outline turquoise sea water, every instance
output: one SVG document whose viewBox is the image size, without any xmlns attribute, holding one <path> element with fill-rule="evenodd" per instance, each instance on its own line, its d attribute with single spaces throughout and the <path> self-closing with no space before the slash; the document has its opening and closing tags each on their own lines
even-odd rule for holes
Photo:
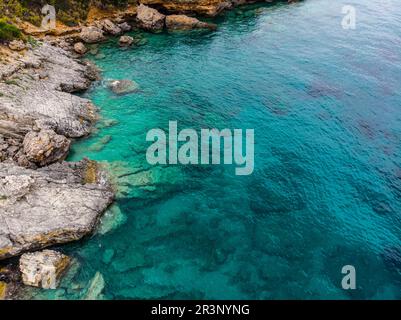
<svg viewBox="0 0 401 320">
<path fill-rule="evenodd" d="M 108 162 L 119 186 L 117 203 L 105 216 L 98 232 L 88 240 L 62 248 L 77 260 L 58 291 L 33 291 L 37 297 L 73 299 L 95 296 L 100 299 L 321 299 L 401 299 L 401 7 L 398 1 L 361 0 L 355 1 L 309 0 L 299 4 L 257 5 L 240 7 L 214 20 L 219 30 L 153 34 L 133 32 L 134 36 L 142 38 L 141 46 L 126 50 L 119 49 L 115 38 L 99 48 L 99 52 L 88 57 L 102 69 L 104 81 L 97 84 L 86 94 L 101 110 L 102 119 L 92 137 L 75 143 L 70 160 L 75 161 L 85 157 Z M 234 166 L 149 166 L 145 154 L 150 143 L 145 140 L 147 131 L 153 128 L 168 128 L 168 121 L 178 120 L 179 128 L 255 129 L 255 172 L 244 177 L 234 175 Z M 141 91 L 123 96 L 114 95 L 105 85 L 108 79 L 131 79 L 139 84 Z M 341 288 L 341 268 L 345 265 L 354 265 L 357 273 L 357 290 L 347 292 Z M 341 29 L 343 4 L 353 4 L 357 10 L 356 30 Z"/>
</svg>

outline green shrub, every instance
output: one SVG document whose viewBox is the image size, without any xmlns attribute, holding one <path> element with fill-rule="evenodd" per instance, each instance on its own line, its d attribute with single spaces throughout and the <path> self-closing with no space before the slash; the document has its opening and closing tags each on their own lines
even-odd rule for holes
<svg viewBox="0 0 401 320">
<path fill-rule="evenodd" d="M 26 40 L 28 44 L 29 43 L 31 45 L 33 46 L 31 47 L 37 47 L 39 43 L 38 42 L 36 39 L 31 36 L 28 36 Z"/>
<path fill-rule="evenodd" d="M 0 41 L 9 41 L 15 39 L 22 39 L 23 37 L 21 32 L 18 28 L 13 25 L 9 24 L 5 19 L 0 19 Z"/>
</svg>

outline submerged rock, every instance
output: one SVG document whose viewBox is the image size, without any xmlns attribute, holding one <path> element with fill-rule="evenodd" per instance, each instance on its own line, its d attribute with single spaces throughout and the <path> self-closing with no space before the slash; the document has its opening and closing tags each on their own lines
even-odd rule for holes
<svg viewBox="0 0 401 320">
<path fill-rule="evenodd" d="M 127 47 L 132 45 L 134 41 L 134 38 L 133 38 L 129 36 L 122 36 L 119 40 L 119 45 L 122 47 Z"/>
<path fill-rule="evenodd" d="M 135 92 L 139 90 L 139 85 L 135 82 L 131 80 L 111 80 L 113 81 L 109 81 L 108 86 L 114 93 L 119 95 L 131 93 Z"/>
<path fill-rule="evenodd" d="M 102 53 L 98 53 L 95 57 L 95 59 L 100 60 L 102 60 L 106 58 L 106 55 Z"/>
<path fill-rule="evenodd" d="M 98 123 L 97 127 L 100 129 L 112 127 L 119 124 L 119 121 L 115 119 L 103 119 Z"/>
<path fill-rule="evenodd" d="M 91 281 L 85 297 L 84 299 L 87 300 L 97 300 L 102 299 L 102 293 L 104 289 L 105 285 L 105 282 L 103 276 L 100 272 L 97 272 L 94 277 Z"/>
<path fill-rule="evenodd" d="M 109 208 L 106 212 L 102 218 L 100 225 L 98 229 L 98 233 L 103 235 L 117 229 L 121 226 L 125 224 L 127 220 L 127 216 L 122 212 L 118 205 L 115 204 Z"/>
<path fill-rule="evenodd" d="M 36 170 L 30 170 L 10 164 L 0 164 L 0 260 L 18 255 L 28 251 L 42 249 L 52 245 L 65 243 L 78 240 L 93 231 L 98 222 L 100 216 L 112 202 L 114 194 L 103 173 L 93 161 L 84 160 L 78 163 L 68 163 L 56 164 Z"/>
<path fill-rule="evenodd" d="M 22 280 L 25 285 L 43 288 L 44 289 L 56 289 L 61 277 L 68 267 L 70 263 L 70 258 L 58 252 L 51 250 L 44 250 L 44 251 L 32 253 L 27 253 L 21 256 L 19 265 L 22 276 Z"/>
<path fill-rule="evenodd" d="M 80 34 L 80 39 L 86 43 L 90 43 L 91 44 L 103 41 L 105 40 L 105 37 L 103 31 L 97 27 L 91 26 L 89 27 L 87 27 L 83 28 Z"/>
<path fill-rule="evenodd" d="M 115 254 L 115 251 L 112 249 L 106 249 L 103 254 L 102 258 L 102 262 L 105 264 L 110 264 Z"/>
<path fill-rule="evenodd" d="M 68 155 L 69 150 L 70 146 L 70 141 L 65 137 L 61 135 L 56 134 L 53 130 L 43 130 L 39 132 L 30 131 L 25 137 L 23 142 L 23 146 L 24 152 L 28 160 L 40 166 L 44 166 L 50 164 L 63 161 Z"/>
<path fill-rule="evenodd" d="M 89 46 L 89 53 L 93 55 L 97 55 L 99 53 L 99 49 L 98 44 L 93 44 Z"/>
<path fill-rule="evenodd" d="M 95 143 L 89 147 L 90 152 L 91 151 L 95 151 L 98 152 L 102 150 L 112 139 L 112 136 L 108 135 L 106 135 L 100 139 Z"/>
<path fill-rule="evenodd" d="M 198 19 L 184 15 L 170 15 L 166 17 L 166 25 L 167 29 L 172 30 L 186 30 L 204 28 L 215 30 L 217 28 L 216 25 L 200 21 Z"/>
<path fill-rule="evenodd" d="M 155 32 L 163 30 L 165 21 L 165 15 L 164 15 L 160 13 L 155 9 L 149 7 L 142 4 L 140 4 L 137 9 L 137 19 L 140 27 L 146 30 Z"/>
<path fill-rule="evenodd" d="M 74 45 L 74 51 L 79 54 L 82 55 L 83 55 L 87 52 L 87 48 L 86 47 L 82 42 L 79 42 Z"/>
</svg>

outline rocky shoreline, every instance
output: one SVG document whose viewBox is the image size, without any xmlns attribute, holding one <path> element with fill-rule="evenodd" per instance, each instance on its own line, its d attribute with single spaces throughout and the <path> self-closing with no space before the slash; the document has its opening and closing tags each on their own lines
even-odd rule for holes
<svg viewBox="0 0 401 320">
<path fill-rule="evenodd" d="M 67 267 L 68 258 L 48 250 L 36 252 L 34 256 L 30 253 L 56 245 L 78 240 L 93 232 L 101 216 L 113 201 L 115 193 L 105 171 L 96 163 L 86 159 L 77 163 L 65 163 L 72 140 L 89 135 L 98 118 L 96 107 L 90 101 L 74 94 L 87 90 L 93 82 L 100 79 L 96 67 L 80 59 L 88 50 L 86 45 L 104 41 L 107 36 L 120 36 L 119 46 L 132 46 L 135 39 L 123 34 L 135 27 L 152 32 L 183 30 L 199 28 L 214 30 L 216 26 L 182 14 L 202 14 L 213 16 L 225 9 L 250 1 L 190 1 L 186 3 L 177 1 L 147 0 L 141 3 L 152 5 L 154 9 L 142 4 L 135 8 L 119 14 L 93 21 L 82 27 L 67 28 L 56 34 L 34 33 L 37 38 L 34 43 L 13 42 L 4 48 L 0 47 L 0 100 L 0 299 L 12 299 L 14 290 L 21 281 L 30 286 L 49 287 L 43 281 L 50 279 L 41 270 L 54 268 L 54 275 L 60 276 Z M 21 256 L 19 268 L 15 264 L 7 265 L 6 259 Z M 112 84 L 119 87 L 124 84 L 123 80 Z"/>
<path fill-rule="evenodd" d="M 12 289 L 20 279 L 20 275 L 15 275 L 16 271 L 10 272 L 10 267 L 1 267 L 2 261 L 25 253 L 43 249 L 56 244 L 62 244 L 81 239 L 94 230 L 101 215 L 113 201 L 114 191 L 104 171 L 95 162 L 84 160 L 78 163 L 68 163 L 63 161 L 68 155 L 72 139 L 83 137 L 89 134 L 98 117 L 96 107 L 88 100 L 72 94 L 88 89 L 92 82 L 99 78 L 96 70 L 90 65 L 74 58 L 70 52 L 45 42 L 29 47 L 22 52 L 12 52 L 7 56 L 8 62 L 0 66 L 0 241 L 0 282 L 2 289 L 2 298 L 12 298 Z"/>
</svg>

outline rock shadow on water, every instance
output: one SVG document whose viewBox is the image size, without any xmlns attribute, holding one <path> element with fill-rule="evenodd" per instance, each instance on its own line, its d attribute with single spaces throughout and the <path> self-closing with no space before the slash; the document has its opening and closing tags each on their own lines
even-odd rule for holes
<svg viewBox="0 0 401 320">
<path fill-rule="evenodd" d="M 314 81 L 310 84 L 306 86 L 306 93 L 310 96 L 314 98 L 331 97 L 332 97 L 339 100 L 343 98 L 344 94 L 343 90 L 339 87 L 333 84 L 330 84 L 322 80 L 317 80 L 319 81 Z"/>
<path fill-rule="evenodd" d="M 263 102 L 263 104 L 269 111 L 271 113 L 278 116 L 285 116 L 289 115 L 289 112 L 288 107 L 287 107 L 282 103 L 278 97 L 271 96 L 273 97 L 270 97 Z"/>
</svg>

